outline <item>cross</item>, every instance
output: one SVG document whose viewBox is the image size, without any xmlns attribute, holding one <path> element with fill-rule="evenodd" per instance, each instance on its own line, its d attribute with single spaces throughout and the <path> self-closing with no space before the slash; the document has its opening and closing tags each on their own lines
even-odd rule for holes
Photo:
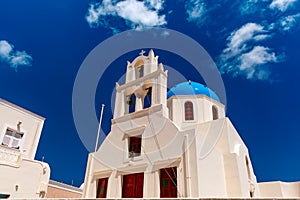
<svg viewBox="0 0 300 200">
<path fill-rule="evenodd" d="M 146 51 L 142 50 L 139 55 L 143 56 L 145 52 Z"/>
</svg>

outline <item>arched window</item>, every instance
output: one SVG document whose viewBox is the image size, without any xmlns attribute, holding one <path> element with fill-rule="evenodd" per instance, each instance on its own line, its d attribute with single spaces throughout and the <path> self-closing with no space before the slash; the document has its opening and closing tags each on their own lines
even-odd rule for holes
<svg viewBox="0 0 300 200">
<path fill-rule="evenodd" d="M 143 106 L 144 109 L 147 108 L 151 107 L 151 103 L 152 93 L 152 87 L 148 87 L 150 88 L 146 88 L 147 93 L 145 97 L 144 98 L 144 108 Z"/>
<path fill-rule="evenodd" d="M 128 98 L 127 103 L 129 107 L 128 112 L 131 113 L 135 112 L 136 97 L 135 94 L 131 94 Z"/>
<path fill-rule="evenodd" d="M 143 77 L 144 75 L 144 65 L 143 65 L 139 67 L 139 78 Z"/>
<path fill-rule="evenodd" d="M 136 79 L 140 78 L 144 76 L 144 61 L 142 60 L 138 60 L 135 65 L 134 68 L 135 66 L 135 77 Z"/>
<path fill-rule="evenodd" d="M 193 105 L 193 103 L 189 101 L 187 101 L 187 103 L 186 101 L 184 105 L 185 111 L 185 120 L 194 120 Z"/>
<path fill-rule="evenodd" d="M 213 120 L 215 120 L 219 118 L 218 114 L 218 110 L 216 106 L 212 106 L 212 110 Z"/>
</svg>

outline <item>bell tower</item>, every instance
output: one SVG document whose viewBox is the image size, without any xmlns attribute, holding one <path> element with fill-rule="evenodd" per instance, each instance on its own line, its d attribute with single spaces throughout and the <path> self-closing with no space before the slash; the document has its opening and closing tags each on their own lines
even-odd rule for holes
<svg viewBox="0 0 300 200">
<path fill-rule="evenodd" d="M 116 82 L 116 96 L 114 114 L 114 118 L 122 117 L 131 113 L 135 113 L 148 108 L 152 107 L 156 105 L 161 105 L 166 110 L 165 114 L 167 115 L 166 97 L 167 91 L 167 70 L 165 71 L 162 63 L 158 64 L 158 56 L 155 56 L 154 52 L 151 48 L 147 56 L 144 55 L 146 51 L 142 50 L 139 56 L 135 58 L 132 62 L 127 61 L 126 80 L 124 85 L 120 85 Z"/>
</svg>

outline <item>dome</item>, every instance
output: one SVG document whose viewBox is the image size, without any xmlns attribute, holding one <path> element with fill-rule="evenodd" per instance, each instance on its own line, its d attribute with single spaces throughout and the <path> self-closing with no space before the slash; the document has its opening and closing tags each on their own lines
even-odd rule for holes
<svg viewBox="0 0 300 200">
<path fill-rule="evenodd" d="M 206 86 L 202 84 L 196 82 L 190 81 L 186 82 L 184 82 L 176 85 L 170 89 L 167 93 L 167 98 L 169 98 L 173 96 L 190 95 L 205 95 L 219 102 L 220 102 L 220 100 L 216 93 L 214 92 Z"/>
</svg>

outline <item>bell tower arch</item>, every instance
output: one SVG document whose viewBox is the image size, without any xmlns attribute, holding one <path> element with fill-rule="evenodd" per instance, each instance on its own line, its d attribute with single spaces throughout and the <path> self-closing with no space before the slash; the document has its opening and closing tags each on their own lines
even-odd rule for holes
<svg viewBox="0 0 300 200">
<path fill-rule="evenodd" d="M 139 56 L 135 58 L 132 62 L 127 61 L 126 80 L 124 85 L 120 85 L 116 82 L 116 97 L 114 114 L 114 118 L 122 117 L 122 116 L 140 111 L 146 109 L 155 105 L 162 105 L 164 109 L 167 109 L 166 103 L 167 83 L 167 70 L 165 71 L 162 63 L 158 64 L 158 56 L 155 56 L 154 51 L 151 49 L 146 57 L 145 53 L 146 52 L 142 50 Z"/>
</svg>

